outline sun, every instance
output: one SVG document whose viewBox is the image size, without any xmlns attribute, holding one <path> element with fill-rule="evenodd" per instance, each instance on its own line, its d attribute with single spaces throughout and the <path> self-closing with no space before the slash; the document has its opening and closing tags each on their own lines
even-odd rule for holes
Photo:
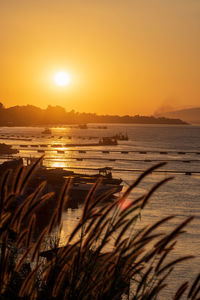
<svg viewBox="0 0 200 300">
<path fill-rule="evenodd" d="M 56 85 L 61 86 L 67 86 L 70 82 L 71 80 L 70 76 L 67 72 L 63 71 L 59 71 L 55 73 L 54 77 L 54 81 Z"/>
</svg>

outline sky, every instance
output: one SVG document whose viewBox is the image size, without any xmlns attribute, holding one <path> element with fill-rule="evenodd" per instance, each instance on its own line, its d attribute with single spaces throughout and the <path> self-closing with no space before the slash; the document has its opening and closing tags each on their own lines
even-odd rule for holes
<svg viewBox="0 0 200 300">
<path fill-rule="evenodd" d="M 94 112 L 100 114 L 139 115 L 150 115 L 157 111 L 188 107 L 200 106 L 200 0 L 0 0 L 0 100 L 6 107 L 31 104 L 44 108 L 48 105 L 59 105 L 65 107 L 68 112 L 73 109 L 80 112 Z M 69 85 L 61 86 L 56 84 L 54 77 L 57 71 L 67 72 L 70 77 Z"/>
</svg>

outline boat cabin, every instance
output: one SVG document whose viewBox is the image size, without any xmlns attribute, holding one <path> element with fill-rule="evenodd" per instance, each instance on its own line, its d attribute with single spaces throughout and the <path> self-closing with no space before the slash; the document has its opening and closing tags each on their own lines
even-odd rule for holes
<svg viewBox="0 0 200 300">
<path fill-rule="evenodd" d="M 101 139 L 100 137 L 99 144 L 100 145 L 117 145 L 118 144 L 116 139 L 112 137 L 102 137 Z"/>
<path fill-rule="evenodd" d="M 99 175 L 107 178 L 112 178 L 112 171 L 111 173 L 112 168 L 110 167 L 103 167 L 105 168 L 100 168 L 99 171 Z"/>
</svg>

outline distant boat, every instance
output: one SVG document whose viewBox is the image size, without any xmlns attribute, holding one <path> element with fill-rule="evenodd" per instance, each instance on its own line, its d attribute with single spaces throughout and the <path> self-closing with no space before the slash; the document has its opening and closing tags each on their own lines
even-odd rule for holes
<svg viewBox="0 0 200 300">
<path fill-rule="evenodd" d="M 51 130 L 49 128 L 45 128 L 43 132 L 41 133 L 44 134 L 52 134 Z"/>
<path fill-rule="evenodd" d="M 83 129 L 88 129 L 88 128 L 87 124 L 80 124 L 79 123 L 78 128 Z"/>
<path fill-rule="evenodd" d="M 100 137 L 99 144 L 100 145 L 117 145 L 118 144 L 116 138 L 112 137 L 102 137 L 101 139 Z"/>
<path fill-rule="evenodd" d="M 97 129 L 107 129 L 107 126 L 97 126 Z"/>
<path fill-rule="evenodd" d="M 36 151 L 39 153 L 45 153 L 45 150 L 39 149 Z"/>
<path fill-rule="evenodd" d="M 57 150 L 57 153 L 59 154 L 63 154 L 66 153 L 62 150 Z"/>
<path fill-rule="evenodd" d="M 117 140 L 128 140 L 129 139 L 127 133 L 126 134 L 120 133 L 117 134 L 112 137 L 115 138 Z"/>
</svg>

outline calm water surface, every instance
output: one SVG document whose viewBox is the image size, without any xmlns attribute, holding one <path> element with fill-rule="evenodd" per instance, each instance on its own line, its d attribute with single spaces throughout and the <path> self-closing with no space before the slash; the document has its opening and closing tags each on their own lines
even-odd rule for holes
<svg viewBox="0 0 200 300">
<path fill-rule="evenodd" d="M 50 167 L 62 167 L 75 169 L 80 168 L 79 172 L 86 173 L 96 173 L 92 170 L 85 170 L 81 168 L 89 168 L 93 169 L 106 166 L 113 167 L 113 176 L 122 178 L 124 181 L 124 189 L 137 178 L 141 172 L 155 163 L 161 161 L 167 161 L 167 165 L 161 168 L 162 173 L 152 173 L 129 197 L 133 198 L 146 191 L 154 184 L 158 181 L 169 176 L 173 175 L 174 179 L 163 186 L 154 194 L 150 202 L 142 214 L 141 224 L 151 224 L 161 218 L 172 214 L 178 216 L 162 227 L 162 231 L 169 231 L 190 215 L 195 216 L 195 219 L 187 227 L 187 232 L 180 237 L 176 248 L 174 252 L 174 259 L 181 255 L 194 255 L 197 257 L 188 263 L 180 264 L 172 276 L 170 283 L 171 288 L 166 291 L 163 295 L 163 299 L 169 299 L 170 294 L 179 284 L 185 280 L 194 278 L 200 270 L 200 151 L 200 126 L 134 125 L 107 124 L 107 129 L 98 129 L 96 124 L 90 124 L 88 129 L 84 129 L 65 127 L 61 127 L 51 128 L 53 134 L 47 137 L 42 134 L 43 128 L 5 127 L 0 127 L 0 143 L 5 142 L 20 150 L 19 156 L 28 157 L 33 156 L 38 157 L 42 154 L 37 150 L 45 150 L 45 164 Z M 79 153 L 79 147 L 71 147 L 63 146 L 69 143 L 97 143 L 100 136 L 111 136 L 120 132 L 127 133 L 129 137 L 129 141 L 120 141 L 118 146 L 106 146 L 110 152 L 106 154 L 101 151 L 106 149 L 103 147 L 84 147 L 80 150 L 86 149 L 86 153 Z M 63 217 L 63 230 L 62 235 L 64 240 L 68 233 L 80 218 L 81 210 L 81 206 L 77 209 L 69 209 Z M 53 148 L 53 144 L 60 144 L 60 148 Z M 187 172 L 196 172 L 189 176 L 184 174 Z M 57 150 L 64 150 L 62 154 L 57 153 Z M 134 151 L 126 154 L 120 151 Z M 32 141 L 22 141 L 28 138 Z M 28 145 L 28 148 L 23 148 L 23 145 Z M 37 148 L 30 147 L 37 144 Z M 76 159 L 82 157 L 82 161 Z M 0 158 L 3 161 L 7 158 Z"/>
</svg>

